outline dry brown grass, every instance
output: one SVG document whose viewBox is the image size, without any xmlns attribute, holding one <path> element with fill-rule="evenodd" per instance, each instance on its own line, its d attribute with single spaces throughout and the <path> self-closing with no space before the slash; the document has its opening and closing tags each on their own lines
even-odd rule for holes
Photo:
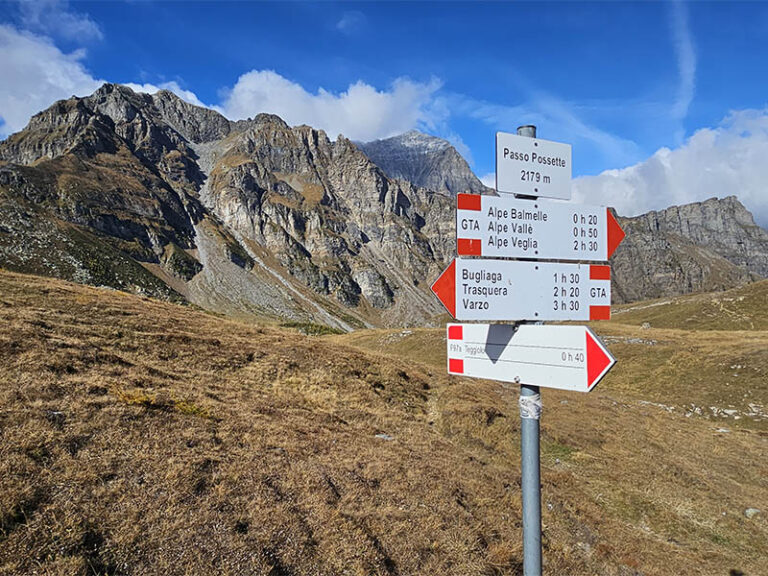
<svg viewBox="0 0 768 576">
<path fill-rule="evenodd" d="M 261 574 L 274 576 L 324 574 L 521 574 L 518 421 L 515 392 L 490 382 L 444 376 L 442 331 L 397 332 L 402 353 L 416 354 L 419 360 L 387 356 L 392 343 L 374 344 L 392 332 L 363 332 L 347 337 L 304 337 L 294 332 L 234 322 L 183 307 L 47 279 L 0 272 L 0 574 Z M 765 507 L 768 464 L 765 433 L 751 425 L 717 434 L 713 421 L 639 403 L 639 385 L 613 385 L 609 377 L 593 395 L 546 392 L 542 439 L 545 567 L 548 574 L 592 575 L 761 573 L 766 552 L 766 512 L 748 521 L 742 514 L 747 506 Z M 365 352 L 338 341 L 342 339 L 375 351 Z"/>
</svg>

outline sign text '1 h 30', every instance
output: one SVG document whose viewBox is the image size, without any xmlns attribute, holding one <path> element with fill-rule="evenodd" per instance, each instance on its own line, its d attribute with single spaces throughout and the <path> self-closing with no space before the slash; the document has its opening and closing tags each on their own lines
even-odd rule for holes
<svg viewBox="0 0 768 576">
<path fill-rule="evenodd" d="M 460 320 L 505 321 L 528 320 L 602 320 L 610 318 L 610 267 L 605 265 L 547 262 L 477 259 L 458 259 L 453 261 L 432 286 L 432 290 L 453 317 Z"/>
</svg>

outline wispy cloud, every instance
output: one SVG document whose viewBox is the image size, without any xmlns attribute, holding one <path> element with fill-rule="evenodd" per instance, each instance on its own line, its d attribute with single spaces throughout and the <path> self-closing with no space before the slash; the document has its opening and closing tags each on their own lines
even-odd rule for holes
<svg viewBox="0 0 768 576">
<path fill-rule="evenodd" d="M 448 96 L 452 113 L 480 120 L 494 130 L 509 131 L 523 124 L 538 125 L 542 137 L 571 143 L 575 147 L 580 146 L 582 151 L 593 159 L 599 158 L 601 165 L 625 165 L 635 162 L 642 157 L 638 145 L 633 141 L 603 129 L 585 119 L 580 113 L 581 106 L 577 103 L 558 98 L 540 89 L 528 85 L 523 92 L 525 100 L 517 105 L 505 105 L 479 100 L 456 94 Z"/>
<path fill-rule="evenodd" d="M 672 109 L 672 118 L 677 124 L 675 136 L 677 144 L 681 144 L 685 133 L 682 124 L 687 115 L 690 105 L 694 98 L 697 60 L 688 20 L 688 11 L 685 3 L 680 0 L 675 0 L 671 6 L 671 25 L 679 78 L 677 93 Z"/>
<path fill-rule="evenodd" d="M 354 11 L 345 11 L 342 16 L 336 24 L 336 29 L 345 34 L 350 35 L 361 31 L 367 21 L 366 17 L 362 12 L 354 10 Z"/>
<path fill-rule="evenodd" d="M 23 0 L 18 3 L 23 27 L 27 30 L 44 34 L 49 36 L 82 42 L 86 41 L 103 39 L 103 34 L 98 24 L 87 15 L 73 11 L 67 0 L 41 0 L 31 1 Z"/>
</svg>

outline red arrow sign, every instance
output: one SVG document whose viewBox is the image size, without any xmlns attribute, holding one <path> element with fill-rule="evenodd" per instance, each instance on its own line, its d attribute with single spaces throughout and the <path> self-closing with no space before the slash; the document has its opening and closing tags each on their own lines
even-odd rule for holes
<svg viewBox="0 0 768 576">
<path fill-rule="evenodd" d="M 447 356 L 448 372 L 452 374 L 589 393 L 616 362 L 596 335 L 589 328 L 582 326 L 571 326 L 483 324 L 449 324 L 447 328 Z"/>
<path fill-rule="evenodd" d="M 432 285 L 431 289 L 443 305 L 454 318 L 456 314 L 456 285 L 455 276 L 456 262 L 454 259 L 451 263 Z"/>
<path fill-rule="evenodd" d="M 458 320 L 508 321 L 529 320 L 610 320 L 610 267 L 605 265 L 485 259 L 458 259 L 453 261 L 432 285 L 432 290 L 451 315 Z"/>
<path fill-rule="evenodd" d="M 586 330 L 586 351 L 587 373 L 587 388 L 591 389 L 593 385 L 597 383 L 612 366 L 615 362 L 599 340 L 597 340 L 591 331 Z"/>
<path fill-rule="evenodd" d="M 607 255 L 609 259 L 625 237 L 625 233 L 609 209 L 606 209 L 607 213 L 607 247 L 608 251 Z"/>
</svg>

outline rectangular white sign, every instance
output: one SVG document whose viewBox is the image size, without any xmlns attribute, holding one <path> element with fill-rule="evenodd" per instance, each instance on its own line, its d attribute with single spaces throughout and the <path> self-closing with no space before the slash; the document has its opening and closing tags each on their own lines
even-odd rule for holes
<svg viewBox="0 0 768 576">
<path fill-rule="evenodd" d="M 447 344 L 448 372 L 452 374 L 589 393 L 616 361 L 595 334 L 587 327 L 579 326 L 447 324 Z"/>
<path fill-rule="evenodd" d="M 482 259 L 455 259 L 433 285 L 432 290 L 455 318 L 459 320 L 502 321 L 529 320 L 598 320 L 610 318 L 610 267 L 605 265 Z"/>
<path fill-rule="evenodd" d="M 605 207 L 546 200 L 535 200 L 465 194 L 458 194 L 456 218 L 457 240 L 457 253 L 461 256 L 475 256 L 592 261 L 607 261 L 624 236 L 624 233 L 613 215 Z"/>
<path fill-rule="evenodd" d="M 572 157 L 570 145 L 541 139 L 525 137 L 497 131 L 496 138 L 496 188 L 499 193 L 517 194 L 540 197 L 558 198 L 567 200 L 571 198 Z"/>
</svg>

